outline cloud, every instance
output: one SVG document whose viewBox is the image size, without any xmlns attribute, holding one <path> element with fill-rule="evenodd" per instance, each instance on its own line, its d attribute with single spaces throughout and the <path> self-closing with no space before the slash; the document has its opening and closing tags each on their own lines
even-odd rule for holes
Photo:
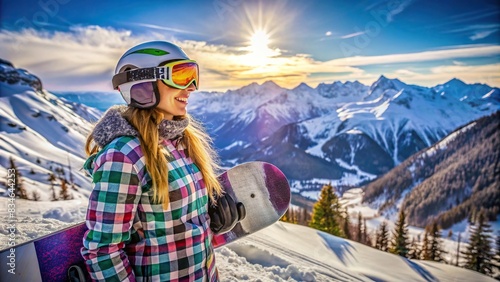
<svg viewBox="0 0 500 282">
<path fill-rule="evenodd" d="M 496 24 L 475 24 L 471 25 L 446 31 L 445 33 L 464 33 L 469 34 L 469 39 L 473 40 L 473 41 L 485 38 L 494 33 L 500 30 L 500 24 L 494 23 Z"/>
<path fill-rule="evenodd" d="M 308 55 L 298 54 L 284 55 L 280 49 L 276 48 L 261 54 L 252 53 L 249 49 L 242 46 L 232 46 L 208 44 L 202 41 L 177 41 L 173 38 L 164 38 L 162 34 L 150 32 L 146 34 L 134 35 L 131 31 L 95 26 L 75 27 L 68 32 L 46 32 L 27 29 L 19 32 L 5 31 L 0 31 L 0 46 L 6 59 L 11 61 L 15 65 L 26 69 L 40 77 L 44 83 L 45 88 L 52 90 L 105 90 L 112 91 L 110 80 L 113 74 L 115 65 L 120 56 L 130 47 L 143 41 L 159 39 L 173 41 L 182 47 L 191 58 L 195 58 L 200 64 L 201 83 L 204 90 L 222 90 L 246 85 L 252 82 L 263 82 L 271 78 L 281 85 L 293 85 L 307 80 L 309 75 L 320 70 L 322 63 L 314 60 Z M 353 73 L 361 70 L 348 66 L 330 66 L 329 71 L 335 73 Z"/>
<path fill-rule="evenodd" d="M 500 87 L 500 73 L 496 70 L 500 69 L 500 63 L 493 63 L 495 64 L 477 65 L 445 65 L 432 68 L 428 71 L 422 72 L 414 71 L 406 69 L 399 69 L 391 73 L 386 74 L 387 77 L 396 78 L 423 86 L 434 86 L 448 81 L 454 78 L 458 78 L 467 83 L 483 83 L 492 86 Z"/>
<path fill-rule="evenodd" d="M 282 86 L 290 88 L 302 82 L 306 82 L 313 87 L 319 83 L 340 80 L 357 80 L 368 84 L 377 79 L 380 74 L 376 67 L 369 71 L 364 70 L 362 66 L 375 65 L 384 65 L 430 61 L 451 60 L 455 61 L 467 58 L 499 56 L 500 46 L 494 45 L 482 45 L 452 46 L 444 49 L 404 54 L 394 54 L 379 56 L 360 56 L 320 61 L 307 54 L 294 54 L 275 48 L 262 53 L 255 53 L 244 46 L 231 46 L 188 40 L 179 41 L 174 38 L 165 38 L 165 34 L 152 32 L 134 34 L 130 31 L 95 26 L 74 27 L 68 32 L 47 32 L 28 29 L 16 32 L 4 30 L 0 31 L 0 47 L 3 59 L 7 59 L 17 66 L 28 70 L 41 78 L 46 89 L 62 91 L 79 90 L 94 90 L 113 91 L 110 82 L 116 62 L 123 53 L 132 46 L 147 40 L 166 40 L 173 41 L 182 47 L 190 57 L 195 59 L 200 63 L 201 90 L 224 90 L 237 88 L 255 82 L 261 83 L 270 79 Z M 426 77 L 432 82 L 440 78 L 455 77 L 479 81 L 481 75 L 488 76 L 482 69 L 474 69 L 461 63 L 455 63 L 442 71 L 437 67 L 427 74 L 420 72 L 409 73 L 410 68 L 403 68 L 392 75 L 408 78 L 408 82 L 416 81 L 422 77 Z M 494 83 L 500 84 L 493 78 Z M 467 72 L 475 72 L 475 75 Z M 463 69 L 457 67 L 468 67 Z"/>
<path fill-rule="evenodd" d="M 173 28 L 164 26 L 149 24 L 144 23 L 126 22 L 121 23 L 124 24 L 133 25 L 137 26 L 144 27 L 152 29 L 162 30 L 165 31 L 169 31 L 177 33 L 189 34 L 204 35 L 203 33 L 200 33 L 182 29 Z"/>
<path fill-rule="evenodd" d="M 341 37 L 342 39 L 346 39 L 354 37 L 365 34 L 365 32 L 363 31 L 359 31 L 361 32 L 357 32 L 349 34 L 342 36 Z"/>
<path fill-rule="evenodd" d="M 326 64 L 333 66 L 338 66 L 342 65 L 347 66 L 360 66 L 384 64 L 407 63 L 413 62 L 436 61 L 450 59 L 485 57 L 500 56 L 500 46 L 496 45 L 468 45 L 466 46 L 461 46 L 449 47 L 446 49 L 409 53 L 401 54 L 393 54 L 378 56 L 358 56 L 336 59 L 330 61 Z"/>
<path fill-rule="evenodd" d="M 455 60 L 451 62 L 455 65 L 465 65 L 465 63 L 458 61 Z"/>
<path fill-rule="evenodd" d="M 403 12 L 406 8 L 412 4 L 413 0 L 384 0 L 380 1 L 366 1 L 360 5 L 365 7 L 365 11 L 377 11 L 382 12 L 385 16 L 387 23 L 394 21 L 394 17 L 399 14 Z"/>
<path fill-rule="evenodd" d="M 491 29 L 493 30 L 488 30 L 478 31 L 474 33 L 475 34 L 469 37 L 469 38 L 474 41 L 476 40 L 485 38 L 494 33 L 498 31 L 498 29 Z"/>
<path fill-rule="evenodd" d="M 395 7 L 394 7 L 388 12 L 387 17 L 387 22 L 392 22 L 397 14 L 399 14 L 405 10 L 413 1 L 413 0 L 403 0 L 399 2 L 400 3 L 391 0 L 388 5 L 391 5 L 393 2 L 396 3 Z"/>
</svg>

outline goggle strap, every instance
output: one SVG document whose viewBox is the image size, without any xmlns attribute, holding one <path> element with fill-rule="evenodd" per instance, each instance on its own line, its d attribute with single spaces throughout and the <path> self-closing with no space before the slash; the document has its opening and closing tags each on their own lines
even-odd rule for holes
<svg viewBox="0 0 500 282">
<path fill-rule="evenodd" d="M 169 80 L 169 67 L 151 67 L 149 68 L 142 68 L 128 71 L 117 74 L 113 76 L 112 80 L 113 88 L 117 89 L 119 85 L 129 82 L 137 81 L 141 80 L 150 79 L 162 80 L 164 79 Z"/>
</svg>

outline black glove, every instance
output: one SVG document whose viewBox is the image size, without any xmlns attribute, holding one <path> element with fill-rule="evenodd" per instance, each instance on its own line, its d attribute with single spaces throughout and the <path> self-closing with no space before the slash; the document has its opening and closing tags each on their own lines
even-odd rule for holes
<svg viewBox="0 0 500 282">
<path fill-rule="evenodd" d="M 244 206 L 242 202 L 236 203 L 235 200 L 228 194 L 226 193 L 217 199 L 217 205 L 210 205 L 208 212 L 211 219 L 210 227 L 212 231 L 216 234 L 221 234 L 225 233 L 229 231 L 240 221 L 244 219 L 246 215 L 246 211 Z"/>
</svg>

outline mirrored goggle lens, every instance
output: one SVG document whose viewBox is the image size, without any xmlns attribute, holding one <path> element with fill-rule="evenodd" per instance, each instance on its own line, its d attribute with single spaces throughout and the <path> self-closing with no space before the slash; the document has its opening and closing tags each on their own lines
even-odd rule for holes
<svg viewBox="0 0 500 282">
<path fill-rule="evenodd" d="M 190 63 L 183 63 L 175 65 L 172 68 L 172 82 L 177 85 L 182 86 L 186 86 L 190 84 L 194 79 L 196 87 L 199 87 L 198 80 L 198 66 L 197 64 L 193 62 L 188 62 Z"/>
<path fill-rule="evenodd" d="M 151 106 L 155 104 L 156 100 L 156 97 L 154 93 L 153 83 L 151 82 L 142 82 L 144 83 L 139 83 L 132 86 L 130 90 L 130 96 L 131 100 L 145 107 Z"/>
</svg>

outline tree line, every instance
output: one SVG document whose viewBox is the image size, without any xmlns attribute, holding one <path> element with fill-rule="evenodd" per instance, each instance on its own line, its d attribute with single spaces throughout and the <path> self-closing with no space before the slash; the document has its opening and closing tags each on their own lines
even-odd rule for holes
<svg viewBox="0 0 500 282">
<path fill-rule="evenodd" d="M 72 176 L 70 171 L 69 182 L 66 177 L 66 173 L 63 167 L 59 167 L 47 174 L 47 180 L 50 184 L 50 201 L 66 200 L 70 200 L 74 198 L 70 188 L 76 190 L 75 184 Z M 12 169 L 14 172 L 14 186 L 16 197 L 20 199 L 39 201 L 41 197 L 40 193 L 36 190 L 31 191 L 31 193 L 28 192 L 24 184 L 23 176 L 12 157 L 9 157 L 9 168 L 7 169 Z M 35 169 L 31 169 L 29 174 L 36 174 Z M 41 163 L 39 159 L 37 159 L 37 163 Z M 6 185 L 8 182 L 6 180 Z M 57 185 L 59 186 L 57 189 Z"/>
<path fill-rule="evenodd" d="M 374 232 L 369 232 L 365 220 L 359 212 L 356 221 L 352 223 L 347 208 L 342 206 L 332 184 L 324 185 L 311 213 L 304 208 L 290 208 L 281 220 L 287 222 L 308 226 L 336 236 L 356 241 L 383 251 L 392 253 L 410 259 L 427 260 L 451 264 L 473 270 L 490 276 L 497 275 L 496 279 L 500 279 L 500 234 L 494 236 L 484 209 L 472 212 L 469 217 L 469 236 L 467 245 L 462 243 L 463 238 L 459 232 L 456 254 L 448 260 L 444 259 L 447 252 L 443 247 L 442 236 L 442 228 L 436 219 L 425 227 L 423 238 L 410 236 L 407 221 L 407 215 L 404 209 L 401 209 L 392 231 L 386 221 L 382 222 Z M 453 236 L 451 230 L 447 236 Z"/>
</svg>

